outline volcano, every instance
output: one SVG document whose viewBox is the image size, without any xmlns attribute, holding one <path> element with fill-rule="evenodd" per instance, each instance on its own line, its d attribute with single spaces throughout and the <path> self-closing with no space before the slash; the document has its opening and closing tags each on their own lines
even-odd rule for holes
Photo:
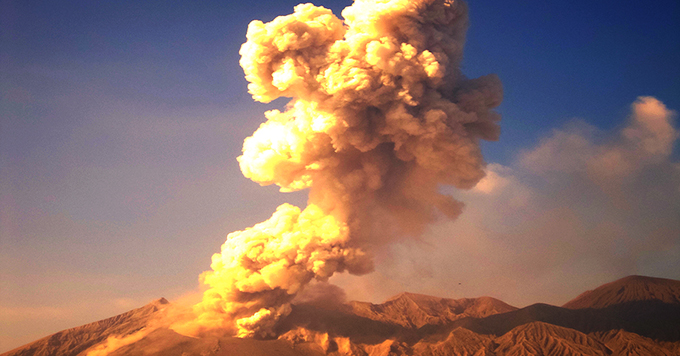
<svg viewBox="0 0 680 356">
<path fill-rule="evenodd" d="M 336 305 L 315 302 L 293 305 L 293 310 L 277 328 L 278 337 L 267 339 L 238 338 L 215 334 L 193 337 L 184 336 L 166 327 L 153 324 L 173 305 L 162 298 L 142 307 L 111 318 L 59 332 L 5 353 L 0 356 L 143 355 L 292 355 L 349 355 L 364 356 L 387 355 L 482 355 L 508 356 L 523 355 L 680 355 L 680 281 L 640 276 L 629 276 L 584 293 L 560 307 L 544 304 L 536 304 L 519 309 L 491 297 L 449 299 L 404 292 L 380 304 L 358 302 Z"/>
<path fill-rule="evenodd" d="M 635 276 L 629 276 L 601 286 L 593 290 L 585 292 L 562 306 L 565 308 L 574 309 L 593 308 L 600 309 L 624 303 L 654 300 L 669 304 L 680 304 L 680 283 L 674 280 L 641 276 L 633 275 Z"/>
</svg>

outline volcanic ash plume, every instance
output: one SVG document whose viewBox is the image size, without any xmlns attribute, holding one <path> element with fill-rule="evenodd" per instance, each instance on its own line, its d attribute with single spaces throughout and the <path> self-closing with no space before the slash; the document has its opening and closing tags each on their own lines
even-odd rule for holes
<svg viewBox="0 0 680 356">
<path fill-rule="evenodd" d="M 479 139 L 496 140 L 500 116 L 491 110 L 502 102 L 502 88 L 495 75 L 472 79 L 464 78 L 459 68 L 468 20 L 466 4 L 455 0 L 357 0 L 342 12 L 344 23 L 329 10 L 306 3 L 296 6 L 292 15 L 278 17 L 269 23 L 250 22 L 246 42 L 241 48 L 241 62 L 254 100 L 268 102 L 282 96 L 292 98 L 284 112 L 275 110 L 265 113 L 267 120 L 244 144 L 243 153 L 238 159 L 243 175 L 262 185 L 277 184 L 283 192 L 309 189 L 309 205 L 303 210 L 284 203 L 270 219 L 245 230 L 230 233 L 219 254 L 213 255 L 211 270 L 203 273 L 200 281 L 207 287 L 202 301 L 193 308 L 198 318 L 184 328 L 223 328 L 241 337 L 266 337 L 274 334 L 277 321 L 291 312 L 290 301 L 313 279 L 325 281 L 336 272 L 362 274 L 372 271 L 371 251 L 392 240 L 418 235 L 440 212 L 453 219 L 461 213 L 462 204 L 439 192 L 440 184 L 471 189 L 484 175 L 484 164 L 478 143 Z"/>
</svg>

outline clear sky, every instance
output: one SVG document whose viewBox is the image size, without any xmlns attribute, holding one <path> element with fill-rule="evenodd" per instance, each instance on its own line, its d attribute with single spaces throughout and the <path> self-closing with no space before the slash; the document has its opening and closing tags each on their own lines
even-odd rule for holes
<svg viewBox="0 0 680 356">
<path fill-rule="evenodd" d="M 268 20 L 291 13 L 296 1 L 160 1 L 70 2 L 1 0 L 0 15 L 0 352 L 57 331 L 120 313 L 160 297 L 177 298 L 198 288 L 197 276 L 206 269 L 227 234 L 266 219 L 281 202 L 305 205 L 305 193 L 282 194 L 273 187 L 261 187 L 242 176 L 236 161 L 244 140 L 264 121 L 263 111 L 284 106 L 282 98 L 267 105 L 254 102 L 248 93 L 237 53 L 252 19 Z M 504 85 L 500 141 L 482 144 L 491 177 L 472 192 L 452 192 L 469 206 L 457 221 L 437 223 L 420 241 L 395 245 L 377 257 L 377 272 L 360 278 L 340 276 L 331 281 L 345 287 L 349 298 L 377 302 L 404 290 L 455 298 L 490 295 L 520 307 L 535 302 L 562 304 L 584 290 L 632 273 L 680 279 L 680 169 L 677 140 L 677 115 L 663 109 L 680 110 L 680 2 L 661 0 L 648 4 L 625 0 L 550 2 L 534 0 L 519 2 L 492 0 L 470 2 L 470 26 L 462 71 L 471 78 L 496 72 Z M 651 153 L 629 135 L 650 120 L 669 122 L 646 138 L 663 147 Z M 338 14 L 350 1 L 316 2 Z M 596 170 L 615 156 L 619 163 L 605 174 Z"/>
</svg>

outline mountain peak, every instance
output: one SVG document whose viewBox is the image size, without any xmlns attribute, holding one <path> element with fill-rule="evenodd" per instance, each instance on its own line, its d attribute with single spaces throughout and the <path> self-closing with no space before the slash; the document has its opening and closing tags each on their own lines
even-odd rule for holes
<svg viewBox="0 0 680 356">
<path fill-rule="evenodd" d="M 160 298 L 155 300 L 150 303 L 152 305 L 157 305 L 157 306 L 170 304 L 170 302 L 166 299 L 163 297 Z"/>
<path fill-rule="evenodd" d="M 363 302 L 350 302 L 354 314 L 374 320 L 397 324 L 409 328 L 419 328 L 425 325 L 441 325 L 465 317 L 485 317 L 490 315 L 512 311 L 518 309 L 498 300 L 490 297 L 451 299 L 420 294 L 405 292 L 394 296 L 381 304 L 375 304 Z"/>
<path fill-rule="evenodd" d="M 142 307 L 105 319 L 58 332 L 36 341 L 5 353 L 0 356 L 25 355 L 77 355 L 92 346 L 106 340 L 110 336 L 128 335 L 145 327 L 150 320 L 161 310 L 170 303 L 164 298 L 160 298 Z"/>
<path fill-rule="evenodd" d="M 536 321 L 518 326 L 497 339 L 495 341 L 498 345 L 495 350 L 496 354 L 505 355 L 560 355 L 569 356 L 592 355 L 606 355 L 609 351 L 605 345 L 592 337 L 576 330 L 538 321 Z"/>
<path fill-rule="evenodd" d="M 383 304 L 400 300 L 409 300 L 415 302 L 421 302 L 446 299 L 444 298 L 436 297 L 427 295 L 407 292 L 403 292 L 398 294 L 387 299 Z"/>
<path fill-rule="evenodd" d="M 585 292 L 563 305 L 564 308 L 575 309 L 593 308 L 598 309 L 621 303 L 650 300 L 657 300 L 669 304 L 680 304 L 680 281 L 668 279 L 651 277 L 636 275 L 631 275 L 601 286 L 593 290 Z"/>
</svg>

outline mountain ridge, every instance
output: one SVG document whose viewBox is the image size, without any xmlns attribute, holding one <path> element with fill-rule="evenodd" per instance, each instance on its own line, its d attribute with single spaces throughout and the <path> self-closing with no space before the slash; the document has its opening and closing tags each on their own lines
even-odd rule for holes
<svg viewBox="0 0 680 356">
<path fill-rule="evenodd" d="M 159 298 L 146 305 L 112 317 L 61 331 L 50 335 L 14 349 L 0 355 L 27 356 L 76 355 L 80 355 L 87 349 L 106 340 L 109 336 L 129 334 L 144 328 L 153 315 L 167 307 L 170 303 L 164 298 Z"/>
<path fill-rule="evenodd" d="M 635 275 L 631 275 L 603 285 L 583 293 L 561 306 L 570 309 L 577 309 L 592 308 L 599 309 L 618 304 L 629 302 L 649 300 L 657 300 L 669 304 L 680 304 L 680 281 L 669 279 L 650 277 Z"/>
<path fill-rule="evenodd" d="M 404 292 L 397 295 L 380 304 L 375 304 L 364 302 L 353 301 L 349 303 L 354 314 L 378 321 L 384 321 L 412 328 L 419 328 L 427 324 L 440 325 L 466 317 L 485 317 L 518 309 L 492 297 L 487 297 L 452 299 L 436 297 L 413 293 Z"/>
<path fill-rule="evenodd" d="M 165 327 L 152 327 L 129 342 L 113 348 L 102 347 L 109 335 L 122 338 L 146 327 L 153 316 L 170 305 L 165 299 L 160 299 L 145 306 L 114 317 L 63 331 L 5 353 L 0 356 L 85 356 L 93 350 L 106 350 L 106 353 L 93 353 L 89 355 L 149 355 L 168 356 L 283 355 L 298 356 L 335 355 L 340 356 L 427 355 L 512 356 L 535 355 L 610 355 L 617 356 L 680 355 L 680 305 L 679 281 L 640 276 L 629 276 L 583 293 L 561 307 L 538 303 L 519 309 L 492 297 L 452 299 L 405 292 L 394 296 L 382 303 L 351 302 L 333 307 L 313 303 L 294 305 L 291 313 L 279 326 L 277 339 L 261 340 L 212 335 L 198 338 L 183 336 Z"/>
</svg>

